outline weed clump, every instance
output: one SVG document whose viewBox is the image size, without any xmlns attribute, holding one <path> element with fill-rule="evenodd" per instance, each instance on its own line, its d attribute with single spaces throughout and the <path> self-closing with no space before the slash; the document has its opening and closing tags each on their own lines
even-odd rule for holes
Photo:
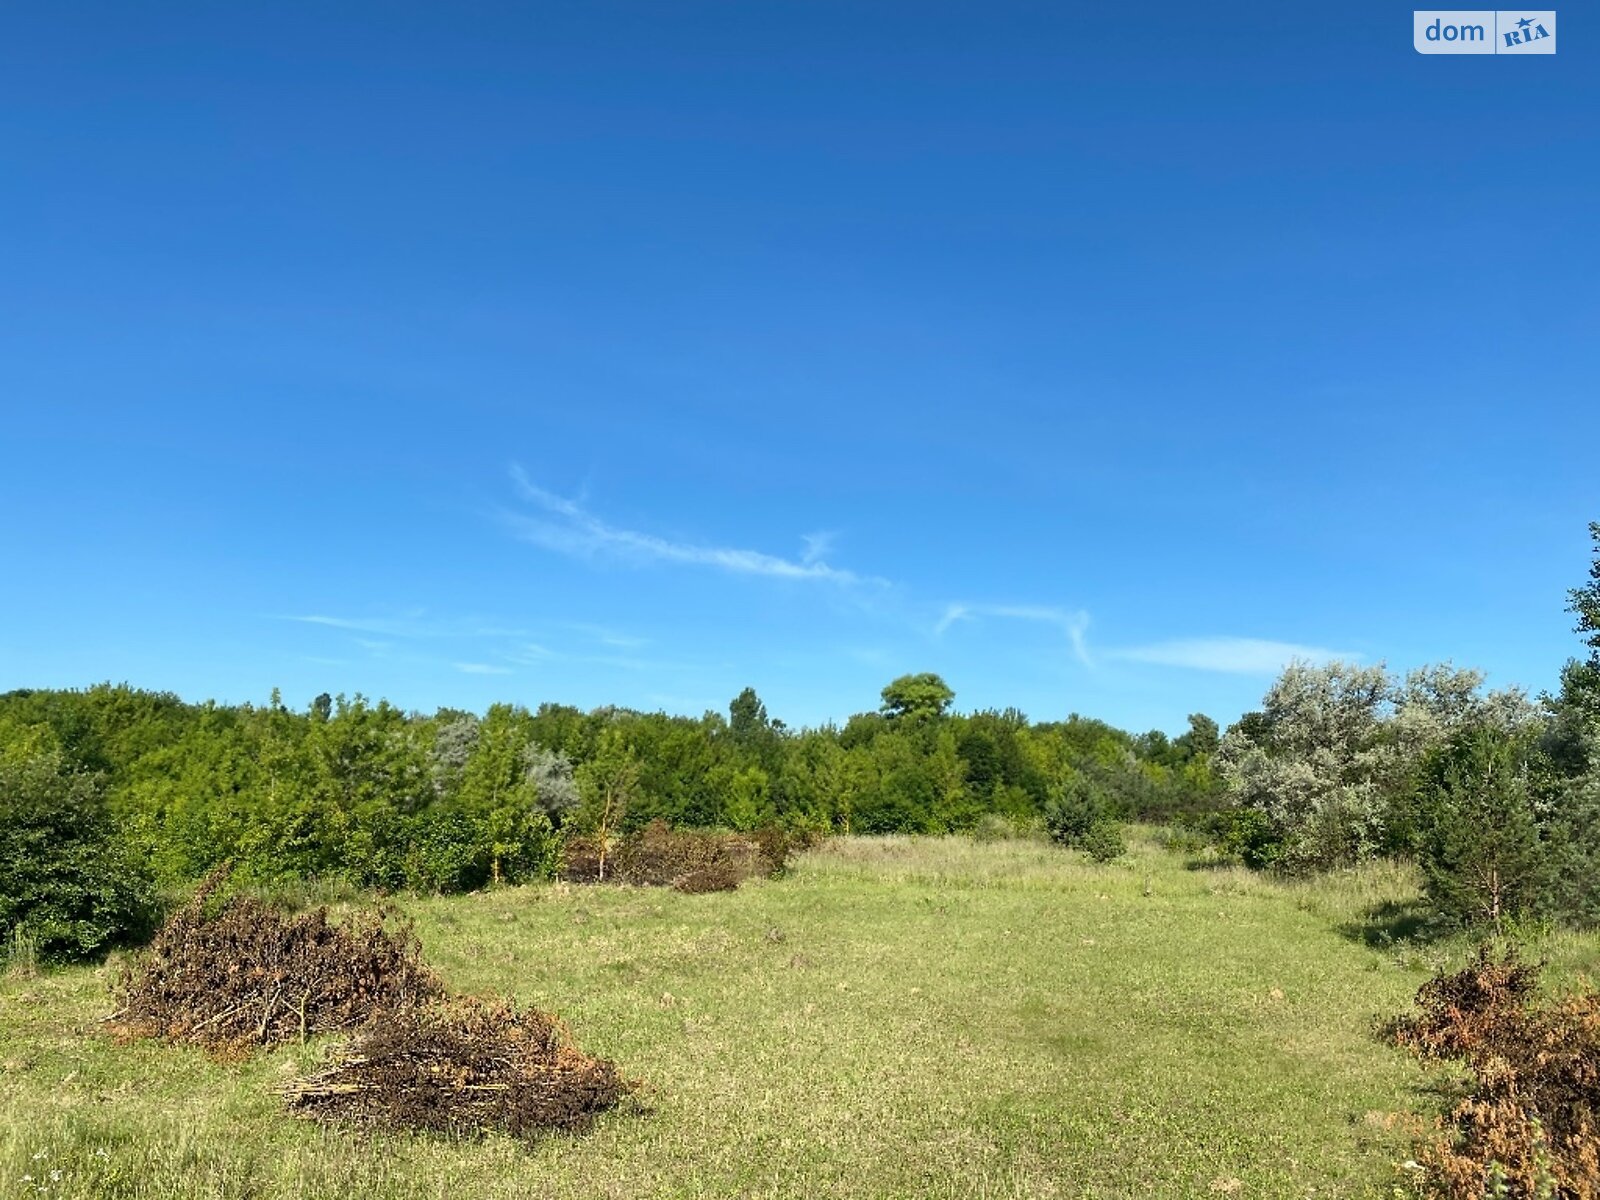
<svg viewBox="0 0 1600 1200">
<path fill-rule="evenodd" d="M 511 1001 L 459 998 L 392 1014 L 337 1050 L 328 1068 L 279 1089 L 292 1110 L 309 1117 L 461 1135 L 493 1129 L 524 1139 L 546 1130 L 582 1130 L 595 1116 L 616 1106 L 636 1085 L 624 1079 L 613 1063 L 586 1055 L 573 1048 L 557 1019 L 529 1008 L 519 1011 Z"/>
<path fill-rule="evenodd" d="M 197 1044 L 217 1056 L 240 1057 L 259 1049 L 307 1039 L 310 1035 L 357 1028 L 380 1016 L 404 1011 L 444 995 L 442 982 L 421 960 L 420 947 L 409 925 L 382 911 L 334 923 L 325 907 L 291 916 L 247 896 L 218 897 L 229 871 L 225 866 L 208 877 L 191 901 L 169 919 L 116 985 L 120 1007 L 108 1024 L 122 1037 L 144 1036 Z"/>
<path fill-rule="evenodd" d="M 1451 1200 L 1477 1200 L 1487 1194 L 1521 1200 L 1600 1200 L 1600 993 L 1588 990 L 1542 1006 L 1535 1003 L 1540 966 L 1522 962 L 1513 948 L 1499 954 L 1485 945 L 1464 970 L 1430 980 L 1418 991 L 1417 1012 L 1391 1023 L 1390 1036 L 1424 1058 L 1461 1062 L 1471 1071 L 1471 1082 L 1437 1136 L 1420 1152 L 1436 1194 Z"/>
</svg>

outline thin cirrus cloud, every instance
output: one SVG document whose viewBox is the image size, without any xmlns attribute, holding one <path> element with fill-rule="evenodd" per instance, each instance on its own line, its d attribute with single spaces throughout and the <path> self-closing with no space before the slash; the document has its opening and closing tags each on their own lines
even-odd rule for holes
<svg viewBox="0 0 1600 1200">
<path fill-rule="evenodd" d="M 376 635 L 383 638 L 420 639 L 455 638 L 496 638 L 525 636 L 523 631 L 474 620 L 432 620 L 420 611 L 399 617 L 350 618 L 320 614 L 286 615 L 276 619 L 334 629 L 354 634 Z M 356 639 L 369 649 L 387 649 L 387 643 Z"/>
<path fill-rule="evenodd" d="M 1105 651 L 1104 658 L 1205 671 L 1244 674 L 1273 675 L 1293 661 L 1300 660 L 1320 664 L 1335 660 L 1355 661 L 1362 657 L 1358 653 L 1272 640 L 1238 637 L 1212 637 L 1170 640 L 1141 646 Z"/>
<path fill-rule="evenodd" d="M 419 608 L 398 617 L 350 617 L 322 614 L 280 615 L 276 619 L 347 634 L 352 644 L 367 650 L 372 657 L 388 657 L 398 644 L 404 647 L 402 655 L 412 662 L 434 661 L 463 674 L 482 676 L 516 675 L 518 669 L 563 662 L 633 671 L 664 670 L 693 671 L 701 665 L 650 660 L 631 653 L 651 644 L 649 639 L 606 626 L 587 622 L 558 622 L 549 628 L 577 634 L 583 646 L 597 649 L 572 648 L 560 649 L 529 640 L 527 631 L 478 618 L 450 619 L 431 617 Z M 435 660 L 417 656 L 417 649 L 449 639 L 481 643 L 469 649 L 463 645 L 457 653 L 472 653 L 475 658 Z M 326 665 L 349 665 L 347 661 L 327 659 Z M 388 640 L 376 640 L 371 634 L 380 634 Z"/>
<path fill-rule="evenodd" d="M 539 644 L 524 643 L 506 650 L 504 660 L 519 667 L 538 667 L 557 662 L 609 668 L 635 672 L 662 671 L 689 673 L 706 670 L 705 663 L 647 658 L 625 653 L 595 653 L 580 651 L 555 650 Z M 638 645 L 646 644 L 643 639 L 636 639 Z"/>
<path fill-rule="evenodd" d="M 1028 621 L 1055 626 L 1065 634 L 1076 658 L 1087 667 L 1090 663 L 1086 637 L 1090 619 L 1087 612 L 1049 606 L 1027 605 L 1003 605 L 952 603 L 947 606 L 935 629 L 936 636 L 941 636 L 953 625 L 965 621 L 993 618 Z"/>
<path fill-rule="evenodd" d="M 592 514 L 580 504 L 533 484 L 519 466 L 511 467 L 511 477 L 522 500 L 541 510 L 541 515 L 505 514 L 516 536 L 545 549 L 584 559 L 607 557 L 636 564 L 663 563 L 707 567 L 735 574 L 848 585 L 869 584 L 882 585 L 885 581 L 829 565 L 821 556 L 831 548 L 831 534 L 806 534 L 806 551 L 800 559 L 791 559 L 759 551 L 673 540 L 641 531 L 617 527 Z"/>
<path fill-rule="evenodd" d="M 508 675 L 513 673 L 510 668 L 493 664 L 477 662 L 457 662 L 452 665 L 461 673 L 473 675 Z"/>
<path fill-rule="evenodd" d="M 634 649 L 649 645 L 649 639 L 615 630 L 609 627 L 586 622 L 569 622 L 563 624 L 564 628 L 581 634 L 602 645 L 622 649 Z"/>
<path fill-rule="evenodd" d="M 1099 650 L 1092 656 L 1086 635 L 1091 621 L 1087 611 L 1030 605 L 980 605 L 956 603 L 948 605 L 934 632 L 940 636 L 957 623 L 985 618 L 1015 619 L 1054 625 L 1065 633 L 1079 662 L 1092 667 L 1096 660 L 1134 662 L 1160 666 L 1233 674 L 1274 675 L 1296 660 L 1320 664 L 1336 660 L 1359 661 L 1360 653 L 1274 640 L 1226 636 L 1167 640 L 1140 646 Z"/>
</svg>

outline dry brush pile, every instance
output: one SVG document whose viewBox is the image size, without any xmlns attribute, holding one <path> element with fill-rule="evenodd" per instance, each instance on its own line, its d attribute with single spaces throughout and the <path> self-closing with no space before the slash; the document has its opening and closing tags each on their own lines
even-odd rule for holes
<svg viewBox="0 0 1600 1200">
<path fill-rule="evenodd" d="M 567 882 L 612 882 L 646 886 L 669 886 L 682 892 L 698 893 L 735 890 L 744 880 L 781 874 L 791 853 L 805 846 L 795 836 L 776 828 L 767 828 L 748 835 L 695 829 L 675 830 L 657 819 L 631 835 L 609 838 L 592 835 L 573 836 L 565 844 L 560 874 Z"/>
<path fill-rule="evenodd" d="M 373 1020 L 442 998 L 444 985 L 421 960 L 420 948 L 408 924 L 381 910 L 334 924 L 324 908 L 292 916 L 248 896 L 220 896 L 227 874 L 226 869 L 211 874 L 190 902 L 170 918 L 116 986 L 121 1006 L 108 1022 L 113 1033 L 126 1037 L 153 1037 L 196 1044 L 218 1057 L 240 1056 L 323 1033 L 352 1030 Z"/>
<path fill-rule="evenodd" d="M 523 1138 L 548 1129 L 573 1130 L 586 1127 L 597 1114 L 614 1106 L 630 1088 L 612 1063 L 585 1055 L 569 1046 L 565 1030 L 554 1018 L 535 1010 L 519 1010 L 509 1001 L 489 1001 L 468 997 L 407 1011 L 372 1027 L 355 1041 L 337 1050 L 330 1067 L 281 1089 L 291 1108 L 312 1116 L 457 1134 L 492 1128 Z"/>
<path fill-rule="evenodd" d="M 1460 1062 L 1470 1070 L 1470 1083 L 1439 1132 L 1419 1153 L 1435 1193 L 1450 1200 L 1479 1200 L 1486 1195 L 1518 1200 L 1600 1200 L 1600 994 L 1589 989 L 1543 1004 L 1536 997 L 1540 966 L 1522 962 L 1513 949 L 1500 954 L 1484 946 L 1464 970 L 1431 980 L 1418 991 L 1416 1012 L 1391 1024 L 1394 1040 L 1426 1059 Z"/>
<path fill-rule="evenodd" d="M 192 901 L 170 919 L 117 985 L 120 1006 L 107 1025 L 118 1038 L 153 1037 L 199 1045 L 215 1057 L 231 1059 L 332 1031 L 355 1033 L 352 1040 L 331 1050 L 329 1066 L 280 1090 L 292 1111 L 317 1118 L 458 1134 L 494 1130 L 525 1138 L 549 1129 L 579 1130 L 634 1089 L 612 1063 L 578 1052 L 557 1018 L 501 1000 L 448 996 L 441 980 L 425 965 L 410 925 L 382 911 L 334 923 L 324 908 L 293 916 L 246 896 L 221 897 L 226 869 L 210 876 Z"/>
</svg>

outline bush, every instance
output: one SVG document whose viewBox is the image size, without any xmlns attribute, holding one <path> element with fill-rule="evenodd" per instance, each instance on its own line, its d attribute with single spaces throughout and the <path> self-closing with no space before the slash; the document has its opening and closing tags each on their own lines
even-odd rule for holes
<svg viewBox="0 0 1600 1200">
<path fill-rule="evenodd" d="M 474 890 L 487 884 L 491 874 L 491 856 L 477 824 L 467 813 L 440 808 L 419 813 L 411 819 L 411 835 L 404 859 L 404 885 L 414 891 L 448 893 Z"/>
<path fill-rule="evenodd" d="M 1276 866 L 1283 856 L 1283 849 L 1278 830 L 1266 814 L 1255 808 L 1237 808 L 1226 814 L 1220 824 L 1219 844 L 1224 854 L 1253 869 L 1262 870 Z"/>
<path fill-rule="evenodd" d="M 152 880 L 133 854 L 122 845 L 104 804 L 98 776 L 67 768 L 58 752 L 46 751 L 8 759 L 0 755 L 0 888 L 0 939 L 28 941 L 43 960 L 80 960 L 98 957 L 111 948 L 140 942 L 149 935 L 160 915 Z"/>
<path fill-rule="evenodd" d="M 687 894 L 699 894 L 736 890 L 746 875 L 739 865 L 727 858 L 715 860 L 705 866 L 680 875 L 671 881 L 671 886 L 677 891 Z"/>
<path fill-rule="evenodd" d="M 787 868 L 788 860 L 792 854 L 808 848 L 816 842 L 816 835 L 808 830 L 795 831 L 782 826 L 769 824 L 755 831 L 751 837 L 766 861 L 767 873 L 773 877 L 781 876 Z"/>
<path fill-rule="evenodd" d="M 1082 839 L 1081 847 L 1092 861 L 1103 864 L 1113 861 L 1126 853 L 1127 847 L 1123 832 L 1119 824 L 1107 818 L 1101 818 L 1094 822 Z"/>
<path fill-rule="evenodd" d="M 1069 847 L 1079 847 L 1097 821 L 1107 816 L 1107 806 L 1102 796 L 1089 780 L 1075 773 L 1065 784 L 1052 788 L 1044 807 L 1043 818 L 1045 827 L 1052 840 Z"/>
</svg>

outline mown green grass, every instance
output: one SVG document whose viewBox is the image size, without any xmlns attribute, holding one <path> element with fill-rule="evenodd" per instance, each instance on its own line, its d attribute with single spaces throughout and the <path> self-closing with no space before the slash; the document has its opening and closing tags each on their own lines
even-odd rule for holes
<svg viewBox="0 0 1600 1200">
<path fill-rule="evenodd" d="M 225 1067 L 188 1050 L 153 1045 L 113 1046 L 91 1031 L 108 1006 L 104 971 L 72 970 L 0 982 L 0 1195 L 144 1197 L 905 1196 L 1173 1197 L 1227 1195 L 1279 1198 L 1391 1196 L 1409 1148 L 1387 1115 L 1431 1106 L 1419 1068 L 1372 1037 L 1373 1021 L 1404 1009 L 1421 980 L 1465 950 L 1388 945 L 1366 914 L 1415 895 L 1406 871 L 1380 866 L 1307 884 L 1283 885 L 1234 869 L 1196 869 L 1142 836 L 1127 859 L 1103 868 L 1041 843 L 889 838 L 840 840 L 802 859 L 789 877 L 718 895 L 547 885 L 407 903 L 430 959 L 460 991 L 503 991 L 564 1016 L 582 1048 L 613 1058 L 644 1083 L 639 1102 L 604 1118 L 590 1134 L 525 1144 L 331 1131 L 284 1115 L 269 1088 L 323 1052 L 316 1044 Z M 1565 975 L 1595 958 L 1596 940 L 1563 936 L 1547 946 Z"/>
</svg>

